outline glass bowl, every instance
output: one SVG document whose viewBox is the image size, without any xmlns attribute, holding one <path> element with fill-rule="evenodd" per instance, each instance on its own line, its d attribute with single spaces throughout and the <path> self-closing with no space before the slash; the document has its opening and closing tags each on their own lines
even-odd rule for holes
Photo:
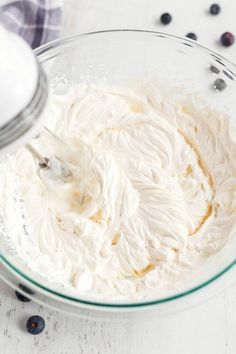
<svg viewBox="0 0 236 354">
<path fill-rule="evenodd" d="M 111 30 L 77 35 L 55 41 L 38 48 L 35 52 L 45 71 L 52 86 L 65 82 L 78 82 L 120 84 L 126 80 L 136 80 L 156 76 L 159 82 L 164 86 L 173 88 L 173 97 L 178 95 L 174 88 L 179 87 L 192 94 L 203 97 L 208 106 L 225 113 L 236 119 L 236 66 L 217 54 L 190 40 L 152 31 L 132 30 Z M 1 231 L 0 244 L 0 276 L 4 281 L 30 298 L 55 309 L 76 315 L 96 318 L 121 319 L 128 317 L 135 318 L 142 313 L 149 315 L 164 315 L 185 309 L 209 298 L 231 284 L 235 280 L 236 246 L 236 236 L 215 256 L 211 258 L 206 267 L 183 289 L 171 293 L 166 297 L 154 298 L 149 301 L 137 302 L 99 302 L 86 298 L 76 297 L 58 290 L 54 285 L 49 283 L 32 272 L 9 250 L 10 246 L 4 241 L 7 237 L 3 218 L 0 213 L 0 227 Z M 218 92 L 213 88 L 216 78 L 222 78 L 227 86 L 223 91 Z"/>
</svg>

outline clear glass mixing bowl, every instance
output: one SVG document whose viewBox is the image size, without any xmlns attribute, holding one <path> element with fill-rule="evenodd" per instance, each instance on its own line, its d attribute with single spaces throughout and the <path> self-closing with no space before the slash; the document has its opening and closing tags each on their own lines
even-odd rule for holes
<svg viewBox="0 0 236 354">
<path fill-rule="evenodd" d="M 193 41 L 157 32 L 133 30 L 113 30 L 78 35 L 58 40 L 43 46 L 35 51 L 47 74 L 52 86 L 65 82 L 79 82 L 120 84 L 128 79 L 133 80 L 157 76 L 159 82 L 168 87 L 184 87 L 187 92 L 199 94 L 206 101 L 208 106 L 228 114 L 236 120 L 236 66 L 217 54 L 201 46 Z M 15 255 L 10 252 L 9 245 L 3 240 L 7 237 L 3 219 L 0 214 L 0 227 L 1 231 L 0 244 L 0 277 L 11 286 L 18 289 L 29 297 L 48 306 L 80 316 L 110 318 L 123 318 L 140 316 L 141 312 L 151 315 L 164 315 L 181 310 L 206 299 L 223 289 L 235 280 L 236 246 L 236 235 L 227 246 L 208 262 L 198 275 L 183 290 L 173 292 L 165 298 L 156 298 L 149 301 L 120 303 L 97 302 L 88 298 L 75 297 L 60 291 L 53 285 L 35 275 Z M 213 88 L 213 83 L 218 77 L 226 81 L 227 87 L 221 92 L 216 92 Z"/>
</svg>

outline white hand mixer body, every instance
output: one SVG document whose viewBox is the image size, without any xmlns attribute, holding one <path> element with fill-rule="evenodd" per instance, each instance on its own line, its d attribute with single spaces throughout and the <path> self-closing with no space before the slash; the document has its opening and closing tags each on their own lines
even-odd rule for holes
<svg viewBox="0 0 236 354">
<path fill-rule="evenodd" d="M 6 153 L 13 152 L 19 147 L 25 145 L 32 154 L 38 160 L 40 169 L 54 169 L 55 165 L 57 170 L 62 170 L 64 174 L 70 174 L 70 172 L 66 167 L 65 163 L 55 157 L 50 160 L 46 157 L 42 156 L 39 151 L 29 143 L 44 127 L 44 112 L 47 106 L 48 90 L 48 86 L 46 76 L 29 45 L 20 37 L 8 31 L 0 25 L 0 91 L 1 95 L 0 104 L 0 153 Z"/>
</svg>

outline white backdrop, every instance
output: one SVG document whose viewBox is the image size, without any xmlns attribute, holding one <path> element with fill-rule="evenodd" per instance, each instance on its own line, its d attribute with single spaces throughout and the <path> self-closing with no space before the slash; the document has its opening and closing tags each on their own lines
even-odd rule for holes
<svg viewBox="0 0 236 354">
<path fill-rule="evenodd" d="M 219 39 L 222 33 L 229 31 L 236 34 L 236 0 L 150 0 L 64 0 L 66 13 L 63 32 L 65 34 L 77 32 L 86 32 L 98 30 L 123 28 L 136 29 L 146 29 L 166 32 L 181 36 L 185 35 L 189 32 L 195 32 L 198 37 L 198 42 L 217 52 L 236 63 L 236 43 L 231 47 L 226 48 L 219 44 Z M 209 14 L 209 8 L 211 4 L 217 2 L 221 5 L 222 12 L 219 15 L 213 16 Z M 168 25 L 162 25 L 159 20 L 160 15 L 164 12 L 169 12 L 173 18 L 172 22 Z M 71 12 L 69 4 L 73 4 L 73 12 Z"/>
</svg>

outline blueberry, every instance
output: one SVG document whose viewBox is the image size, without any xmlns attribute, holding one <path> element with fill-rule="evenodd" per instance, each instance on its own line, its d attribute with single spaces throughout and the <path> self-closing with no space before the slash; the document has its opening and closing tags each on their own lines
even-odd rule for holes
<svg viewBox="0 0 236 354">
<path fill-rule="evenodd" d="M 225 89 L 227 86 L 226 82 L 223 79 L 219 78 L 218 79 L 217 78 L 213 84 L 213 88 L 214 88 L 216 92 L 219 92 Z"/>
<path fill-rule="evenodd" d="M 27 320 L 26 327 L 29 333 L 35 335 L 39 334 L 43 331 L 45 327 L 45 323 L 44 319 L 40 316 L 36 315 L 33 315 Z"/>
<path fill-rule="evenodd" d="M 30 295 L 34 295 L 35 294 L 34 291 L 29 288 L 23 284 L 19 283 L 19 285 L 18 285 L 20 289 L 24 291 L 25 292 Z"/>
<path fill-rule="evenodd" d="M 221 37 L 221 41 L 222 45 L 227 47 L 232 45 L 233 44 L 235 40 L 234 35 L 230 32 L 226 32 L 224 33 L 223 33 Z"/>
<path fill-rule="evenodd" d="M 32 300 L 26 297 L 22 294 L 20 293 L 16 290 L 15 293 L 16 296 L 19 301 L 24 302 L 29 302 Z"/>
<path fill-rule="evenodd" d="M 210 67 L 210 71 L 216 74 L 219 74 L 220 72 L 220 71 L 216 66 L 212 65 Z"/>
<path fill-rule="evenodd" d="M 221 10 L 221 6 L 220 8 L 219 4 L 212 4 L 210 7 L 210 14 L 215 15 L 219 14 Z"/>
<path fill-rule="evenodd" d="M 28 298 L 27 297 L 16 290 L 15 293 L 15 294 L 19 301 L 26 302 L 28 302 L 32 300 Z M 18 283 L 19 288 L 24 292 L 31 295 L 34 295 L 34 292 L 30 289 L 24 285 L 20 283 L 19 285 Z"/>
<path fill-rule="evenodd" d="M 160 18 L 161 22 L 161 23 L 166 25 L 170 23 L 172 21 L 172 17 L 169 13 L 166 13 L 162 14 Z"/>
<path fill-rule="evenodd" d="M 192 39 L 193 40 L 197 40 L 197 35 L 195 33 L 191 32 L 187 34 L 186 37 Z"/>
</svg>

